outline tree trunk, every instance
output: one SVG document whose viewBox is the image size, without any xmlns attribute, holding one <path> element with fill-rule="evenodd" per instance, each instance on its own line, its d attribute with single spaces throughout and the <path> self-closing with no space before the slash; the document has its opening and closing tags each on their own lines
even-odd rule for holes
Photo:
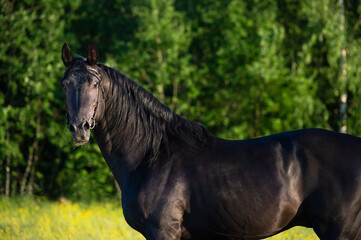
<svg viewBox="0 0 361 240">
<path fill-rule="evenodd" d="M 20 194 L 24 194 L 27 182 L 28 177 L 31 169 L 34 155 L 34 143 L 33 145 L 30 149 L 28 159 L 27 165 L 21 182 Z"/>
<path fill-rule="evenodd" d="M 24 181 L 24 186 L 22 194 L 24 193 L 27 186 L 27 193 L 32 196 L 33 192 L 34 185 L 36 170 L 36 166 L 39 159 L 39 150 L 38 152 L 39 146 L 39 133 L 41 130 L 41 103 L 42 103 L 40 98 L 38 98 L 37 107 L 37 116 L 36 121 L 35 138 L 32 147 L 31 152 L 30 150 L 29 154 L 32 153 L 32 156 L 29 155 L 29 159 L 27 167 L 25 171 L 24 177 L 23 179 Z M 26 182 L 28 177 L 29 176 L 25 176 L 25 174 L 29 175 L 29 171 L 30 172 L 30 176 L 28 184 L 26 186 Z M 29 170 L 27 174 L 26 170 Z"/>
<path fill-rule="evenodd" d="M 116 188 L 118 197 L 119 197 L 120 203 L 121 201 L 121 190 L 118 184 L 118 183 L 114 177 L 113 178 L 114 184 Z"/>
<path fill-rule="evenodd" d="M 176 107 L 178 103 L 178 93 L 179 85 L 177 81 L 174 81 L 173 84 L 173 94 L 172 98 L 171 107 L 172 111 L 175 111 L 173 112 L 178 113 Z"/>
<path fill-rule="evenodd" d="M 5 195 L 8 197 L 10 194 L 11 176 L 11 167 L 10 169 L 11 163 L 11 156 L 9 153 L 6 160 L 6 172 L 5 189 Z M 8 143 L 10 139 L 9 132 L 7 132 L 6 137 L 6 142 Z"/>
<path fill-rule="evenodd" d="M 345 23 L 344 8 L 344 4 L 343 0 L 339 0 L 340 16 L 340 28 L 342 36 L 341 36 L 343 44 L 341 51 L 340 62 L 340 107 L 339 105 L 340 113 L 340 125 L 339 132 L 344 133 L 348 132 L 347 131 L 347 82 L 346 73 L 347 75 L 346 68 L 346 59 L 347 53 L 345 37 Z"/>
<path fill-rule="evenodd" d="M 38 161 L 39 157 L 38 155 L 38 151 L 34 151 L 34 164 L 33 164 L 31 169 L 29 182 L 27 188 L 27 193 L 30 195 L 34 194 L 33 193 L 35 177 L 36 169 L 36 165 Z"/>
</svg>

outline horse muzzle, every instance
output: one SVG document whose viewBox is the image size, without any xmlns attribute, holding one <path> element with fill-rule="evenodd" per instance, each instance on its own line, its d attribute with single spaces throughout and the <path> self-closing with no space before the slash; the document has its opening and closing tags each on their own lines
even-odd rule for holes
<svg viewBox="0 0 361 240">
<path fill-rule="evenodd" d="M 70 122 L 68 125 L 69 130 L 72 135 L 74 143 L 78 146 L 84 145 L 85 144 L 89 141 L 90 137 L 90 130 L 92 127 L 91 122 L 87 121 L 84 121 L 79 124 L 78 124 L 74 122 Z"/>
</svg>

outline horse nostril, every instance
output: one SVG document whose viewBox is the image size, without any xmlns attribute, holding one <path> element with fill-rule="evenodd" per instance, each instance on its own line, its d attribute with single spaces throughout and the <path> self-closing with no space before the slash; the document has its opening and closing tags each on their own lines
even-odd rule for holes
<svg viewBox="0 0 361 240">
<path fill-rule="evenodd" d="M 76 129 L 75 129 L 74 125 L 71 124 L 67 127 L 69 127 L 69 131 L 73 133 L 73 131 L 74 133 Z"/>
<path fill-rule="evenodd" d="M 84 122 L 82 126 L 83 130 L 87 130 L 86 131 L 90 129 L 90 125 L 88 121 L 87 121 L 85 122 Z"/>
</svg>

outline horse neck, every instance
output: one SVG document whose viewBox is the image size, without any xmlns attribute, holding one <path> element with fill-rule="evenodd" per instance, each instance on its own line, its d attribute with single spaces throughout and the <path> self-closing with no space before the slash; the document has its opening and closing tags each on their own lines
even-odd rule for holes
<svg viewBox="0 0 361 240">
<path fill-rule="evenodd" d="M 104 111 L 102 120 L 99 121 L 94 129 L 94 134 L 102 153 L 113 173 L 125 167 L 129 169 L 134 169 L 140 166 L 149 166 L 155 163 L 158 157 L 161 144 L 165 136 L 166 127 L 167 123 L 173 118 L 173 113 L 148 92 L 131 80 L 120 74 L 117 74 L 118 80 L 112 80 L 108 92 L 104 95 L 108 96 L 104 100 Z"/>
<path fill-rule="evenodd" d="M 102 119 L 98 121 L 93 131 L 103 155 L 119 184 L 121 179 L 127 178 L 124 174 L 124 169 L 127 176 L 131 172 L 148 169 L 148 168 L 157 164 L 161 164 L 162 159 L 165 161 L 169 160 L 170 151 L 186 148 L 188 152 L 204 150 L 203 146 L 212 147 L 215 142 L 215 138 L 201 125 L 182 118 L 174 113 L 166 106 L 161 103 L 150 93 L 130 79 L 113 69 L 103 66 L 103 69 L 109 80 L 108 84 L 104 92 L 103 112 Z"/>
</svg>

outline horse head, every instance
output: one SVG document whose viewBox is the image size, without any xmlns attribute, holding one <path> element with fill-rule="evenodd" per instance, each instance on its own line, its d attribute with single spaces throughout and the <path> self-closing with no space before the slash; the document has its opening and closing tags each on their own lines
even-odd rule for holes
<svg viewBox="0 0 361 240">
<path fill-rule="evenodd" d="M 67 68 L 62 81 L 62 85 L 65 91 L 66 100 L 67 122 L 68 128 L 72 135 L 74 141 L 76 145 L 82 145 L 88 142 L 90 138 L 90 130 L 94 128 L 96 124 L 96 122 L 100 120 L 104 107 L 102 103 L 103 95 L 103 90 L 101 87 L 102 73 L 101 69 L 97 66 L 98 56 L 97 50 L 94 44 L 90 44 L 88 51 L 87 58 L 79 57 L 73 57 L 71 50 L 66 42 L 62 49 L 62 59 L 64 64 Z"/>
</svg>

